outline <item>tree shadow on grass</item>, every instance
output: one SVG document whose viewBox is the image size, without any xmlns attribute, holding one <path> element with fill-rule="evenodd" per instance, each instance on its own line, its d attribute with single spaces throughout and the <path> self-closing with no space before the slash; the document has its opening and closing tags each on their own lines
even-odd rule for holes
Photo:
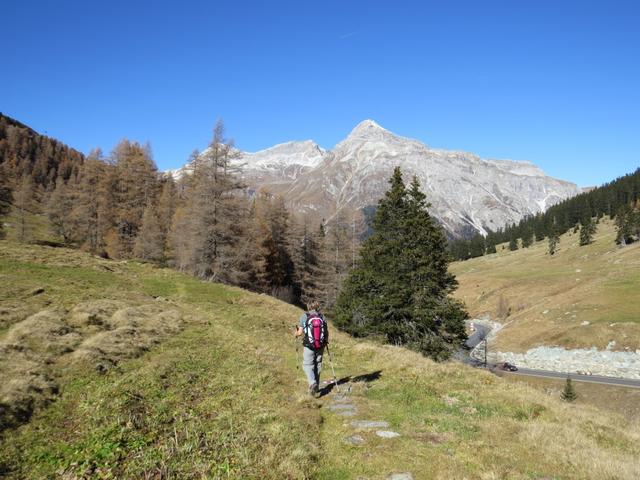
<svg viewBox="0 0 640 480">
<path fill-rule="evenodd" d="M 327 395 L 331 392 L 336 385 L 339 386 L 348 383 L 352 383 L 363 382 L 367 383 L 375 381 L 379 379 L 382 374 L 382 370 L 378 370 L 370 373 L 353 376 L 347 376 L 340 379 L 336 382 L 332 382 L 325 386 L 320 390 L 320 397 Z"/>
</svg>

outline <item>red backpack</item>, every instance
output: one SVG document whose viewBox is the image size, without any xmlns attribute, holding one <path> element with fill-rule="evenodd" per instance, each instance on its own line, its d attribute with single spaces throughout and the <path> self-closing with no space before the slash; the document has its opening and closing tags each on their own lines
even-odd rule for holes
<svg viewBox="0 0 640 480">
<path fill-rule="evenodd" d="M 328 330 L 326 321 L 321 313 L 317 312 L 312 313 L 308 312 L 306 314 L 306 320 L 304 330 L 303 345 L 312 350 L 319 350 L 326 346 L 328 342 Z"/>
</svg>

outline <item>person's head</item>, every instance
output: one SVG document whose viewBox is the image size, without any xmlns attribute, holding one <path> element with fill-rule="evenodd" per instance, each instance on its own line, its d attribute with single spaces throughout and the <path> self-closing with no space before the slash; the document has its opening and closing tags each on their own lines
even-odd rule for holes
<svg viewBox="0 0 640 480">
<path fill-rule="evenodd" d="M 320 307 L 320 303 L 316 300 L 310 300 L 307 304 L 307 310 L 310 311 L 318 311 Z"/>
</svg>

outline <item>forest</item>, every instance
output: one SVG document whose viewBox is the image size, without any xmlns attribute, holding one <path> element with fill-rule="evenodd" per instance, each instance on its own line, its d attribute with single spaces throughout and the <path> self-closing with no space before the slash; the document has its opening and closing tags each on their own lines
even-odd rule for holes
<svg viewBox="0 0 640 480">
<path fill-rule="evenodd" d="M 511 250 L 530 247 L 535 241 L 541 241 L 547 238 L 550 242 L 550 254 L 554 253 L 554 245 L 559 236 L 572 229 L 581 235 L 580 245 L 588 244 L 597 227 L 597 222 L 606 215 L 616 222 L 617 232 L 616 244 L 624 245 L 640 240 L 640 167 L 635 172 L 554 205 L 545 212 L 523 218 L 519 223 L 509 225 L 495 232 L 489 230 L 486 236 L 478 234 L 469 239 L 462 239 L 451 241 L 449 246 L 451 254 L 455 260 L 464 260 L 496 252 L 496 245 L 506 243 Z"/>
<path fill-rule="evenodd" d="M 203 152 L 194 152 L 190 158 L 191 172 L 178 180 L 157 170 L 150 146 L 122 139 L 107 156 L 98 148 L 86 156 L 4 115 L 0 115 L 0 215 L 11 215 L 19 242 L 43 241 L 34 237 L 30 220 L 35 215 L 47 217 L 55 237 L 55 244 L 79 248 L 99 256 L 121 260 L 133 259 L 172 267 L 203 279 L 231 284 L 270 295 L 294 304 L 304 304 L 308 298 L 317 298 L 325 305 L 334 305 L 340 286 L 355 258 L 357 246 L 351 226 L 339 218 L 328 226 L 323 219 L 311 219 L 294 215 L 286 209 L 284 199 L 263 191 L 253 192 L 242 183 L 240 160 L 231 140 L 226 138 L 222 121 L 216 123 L 210 143 Z"/>
</svg>

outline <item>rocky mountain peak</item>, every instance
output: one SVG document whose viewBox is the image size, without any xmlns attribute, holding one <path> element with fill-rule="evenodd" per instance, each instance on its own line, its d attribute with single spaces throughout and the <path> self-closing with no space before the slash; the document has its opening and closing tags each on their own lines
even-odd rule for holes
<svg viewBox="0 0 640 480">
<path fill-rule="evenodd" d="M 390 134 L 390 132 L 382 127 L 374 121 L 370 119 L 366 119 L 358 124 L 350 133 L 346 139 L 359 138 L 378 138 L 386 134 Z"/>
<path fill-rule="evenodd" d="M 401 166 L 406 182 L 416 175 L 432 206 L 431 211 L 451 237 L 467 236 L 476 232 L 485 233 L 488 229 L 495 230 L 511 223 L 516 223 L 525 216 L 545 211 L 548 207 L 581 192 L 575 184 L 549 177 L 533 163 L 507 160 L 483 159 L 471 153 L 430 148 L 420 141 L 394 134 L 369 119 L 358 124 L 345 139 L 327 152 L 311 140 L 284 143 L 258 152 L 242 154 L 245 182 L 254 189 L 265 188 L 273 193 L 282 195 L 290 208 L 295 211 L 331 221 L 338 213 L 356 214 L 368 207 L 375 206 L 388 187 L 388 179 L 396 166 Z M 173 174 L 179 176 L 189 168 L 184 167 Z"/>
</svg>

